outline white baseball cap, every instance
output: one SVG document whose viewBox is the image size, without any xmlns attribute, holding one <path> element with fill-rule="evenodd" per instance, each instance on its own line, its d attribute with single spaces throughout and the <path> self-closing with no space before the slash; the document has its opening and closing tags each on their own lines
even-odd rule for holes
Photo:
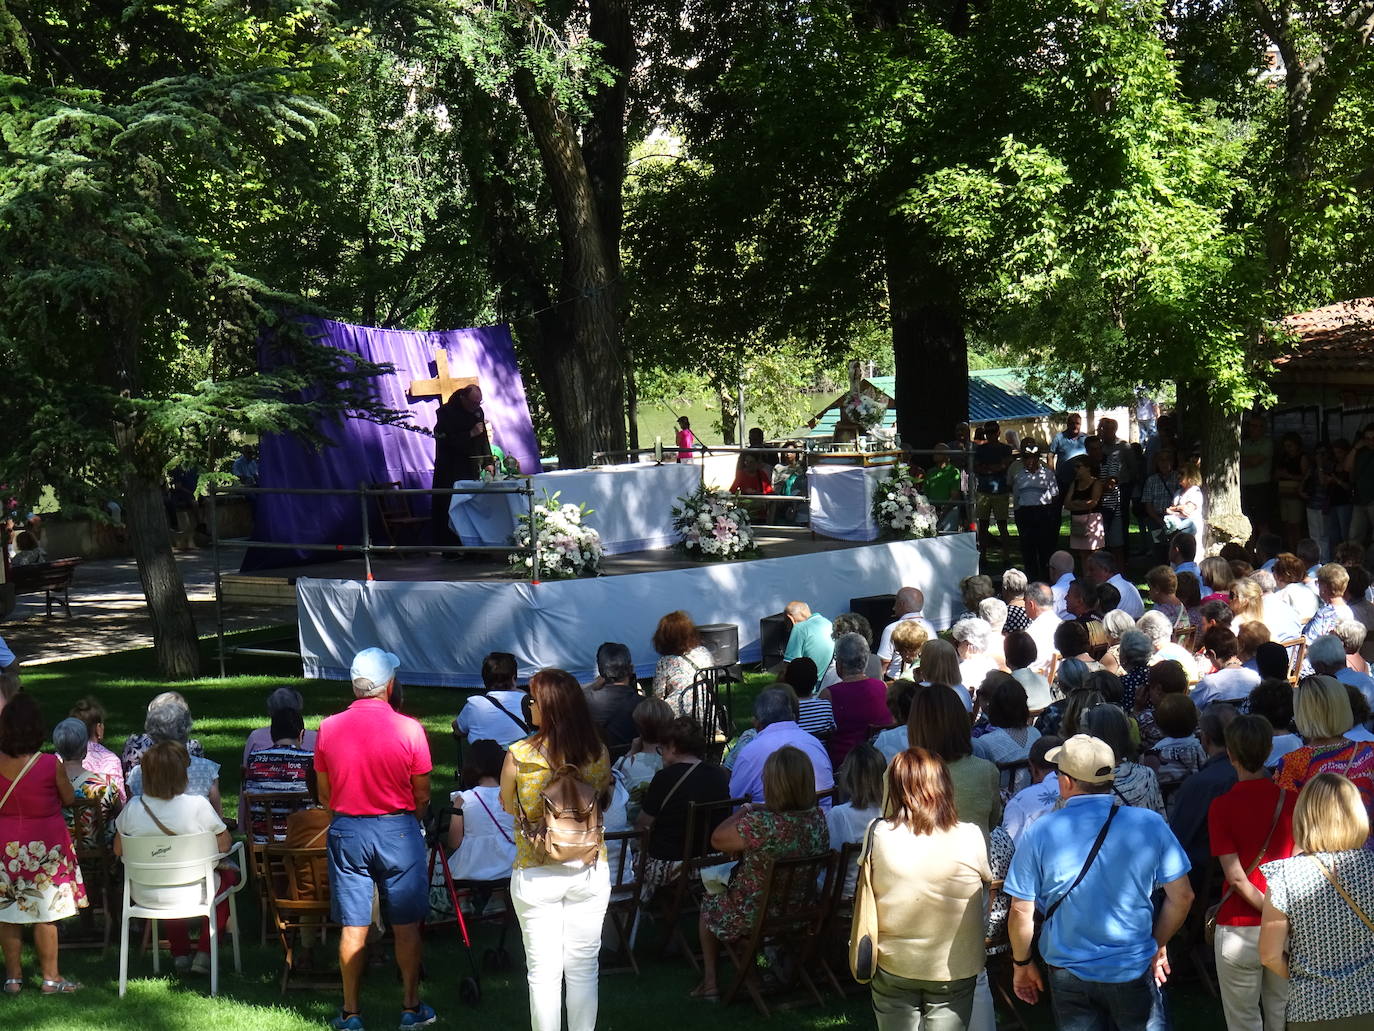
<svg viewBox="0 0 1374 1031">
<path fill-rule="evenodd" d="M 356 679 L 367 679 L 379 688 L 391 681 L 400 665 L 400 659 L 394 654 L 377 647 L 370 647 L 356 654 L 351 667 L 351 678 Z"/>
</svg>

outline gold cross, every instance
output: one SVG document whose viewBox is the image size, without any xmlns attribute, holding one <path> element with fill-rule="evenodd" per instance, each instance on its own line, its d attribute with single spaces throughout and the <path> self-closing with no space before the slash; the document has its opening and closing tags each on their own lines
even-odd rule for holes
<svg viewBox="0 0 1374 1031">
<path fill-rule="evenodd" d="M 437 376 L 422 380 L 413 380 L 410 384 L 408 393 L 413 398 L 438 396 L 442 403 L 447 402 L 452 395 L 463 387 L 479 383 L 478 377 L 451 377 L 447 352 L 442 349 L 436 349 L 433 353 Z"/>
</svg>

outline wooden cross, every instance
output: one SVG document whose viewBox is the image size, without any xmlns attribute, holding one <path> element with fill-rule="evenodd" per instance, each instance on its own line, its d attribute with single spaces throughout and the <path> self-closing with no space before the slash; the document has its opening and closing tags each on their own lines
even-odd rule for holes
<svg viewBox="0 0 1374 1031">
<path fill-rule="evenodd" d="M 433 353 L 437 376 L 422 380 L 413 380 L 410 384 L 408 392 L 412 398 L 438 396 L 443 404 L 455 393 L 467 385 L 479 384 L 478 377 L 451 377 L 447 352 L 437 347 Z"/>
</svg>

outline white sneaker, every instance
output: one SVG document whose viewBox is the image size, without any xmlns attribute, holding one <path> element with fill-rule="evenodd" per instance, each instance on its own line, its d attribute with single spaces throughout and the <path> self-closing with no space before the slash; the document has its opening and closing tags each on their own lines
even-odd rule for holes
<svg viewBox="0 0 1374 1031">
<path fill-rule="evenodd" d="M 210 953 L 197 951 L 191 965 L 191 972 L 198 974 L 208 974 L 211 969 Z"/>
</svg>

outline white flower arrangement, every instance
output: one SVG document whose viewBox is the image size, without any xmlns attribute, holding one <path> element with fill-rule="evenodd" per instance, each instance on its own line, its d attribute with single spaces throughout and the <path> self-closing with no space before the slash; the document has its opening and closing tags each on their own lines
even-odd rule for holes
<svg viewBox="0 0 1374 1031">
<path fill-rule="evenodd" d="M 937 512 L 921 492 L 908 467 L 899 464 L 892 466 L 892 475 L 876 484 L 872 505 L 873 518 L 883 536 L 905 538 L 925 538 L 935 536 L 937 529 Z"/>
<path fill-rule="evenodd" d="M 524 549 L 530 548 L 537 534 L 540 555 L 539 574 L 542 579 L 565 579 L 597 574 L 603 550 L 599 533 L 592 527 L 585 525 L 585 518 L 593 512 L 584 505 L 559 504 L 559 491 L 550 495 L 546 490 L 543 501 L 534 504 L 532 512 L 518 516 L 519 525 L 514 535 L 514 546 Z M 517 553 L 510 557 L 510 565 L 520 573 L 531 576 L 535 573 L 533 554 Z"/>
<path fill-rule="evenodd" d="M 679 548 L 691 557 L 707 560 L 727 560 L 753 556 L 758 551 L 748 513 L 733 495 L 719 488 L 704 484 L 695 491 L 678 499 L 672 510 L 674 528 L 680 535 Z"/>
<path fill-rule="evenodd" d="M 850 393 L 841 404 L 841 413 L 850 422 L 858 425 L 867 430 L 879 425 L 883 420 L 887 407 L 886 403 L 862 393 Z"/>
</svg>

